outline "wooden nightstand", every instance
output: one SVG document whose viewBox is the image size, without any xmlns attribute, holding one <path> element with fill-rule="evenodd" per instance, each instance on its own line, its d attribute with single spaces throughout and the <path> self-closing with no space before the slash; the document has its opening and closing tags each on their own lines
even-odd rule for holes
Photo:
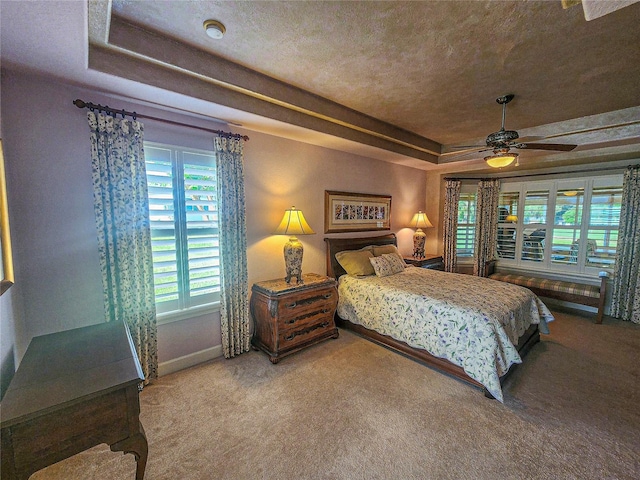
<svg viewBox="0 0 640 480">
<path fill-rule="evenodd" d="M 250 307 L 255 326 L 252 345 L 268 354 L 271 362 L 275 364 L 283 357 L 328 338 L 337 338 L 339 334 L 335 324 L 334 317 L 338 299 L 336 281 L 331 278 L 312 273 L 303 275 L 303 284 L 288 284 L 282 279 L 259 282 L 253 285 Z"/>
<path fill-rule="evenodd" d="M 427 254 L 424 258 L 419 259 L 414 257 L 403 257 L 405 262 L 412 265 L 419 267 L 431 269 L 444 271 L 444 267 L 443 258 L 441 255 L 431 255 Z"/>
</svg>

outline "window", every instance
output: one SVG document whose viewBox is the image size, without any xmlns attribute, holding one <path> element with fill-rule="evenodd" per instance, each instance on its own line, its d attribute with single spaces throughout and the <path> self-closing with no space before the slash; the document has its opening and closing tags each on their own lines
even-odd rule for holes
<svg viewBox="0 0 640 480">
<path fill-rule="evenodd" d="M 498 258 L 515 259 L 516 243 L 516 230 L 515 225 L 517 221 L 519 192 L 501 192 L 499 198 L 498 224 L 497 247 L 497 254 Z"/>
<path fill-rule="evenodd" d="M 545 240 L 547 236 L 547 207 L 549 196 L 548 190 L 534 190 L 530 191 L 526 191 L 524 197 L 524 205 L 522 217 L 523 231 L 521 247 L 521 259 L 525 262 L 543 262 L 545 258 Z"/>
<path fill-rule="evenodd" d="M 553 233 L 551 241 L 551 262 L 556 265 L 573 265 L 578 263 L 578 254 L 584 205 L 584 188 L 577 188 L 573 189 L 564 187 L 556 191 L 553 227 Z"/>
<path fill-rule="evenodd" d="M 595 186 L 592 192 L 587 234 L 588 240 L 585 259 L 586 265 L 612 268 L 615 262 L 622 197 L 622 187 Z"/>
<path fill-rule="evenodd" d="M 571 272 L 578 274 L 595 274 L 603 268 L 614 268 L 622 192 L 622 175 L 609 175 L 604 177 L 512 183 L 503 183 L 500 194 L 497 251 L 497 257 L 500 263 L 516 267 Z"/>
<path fill-rule="evenodd" d="M 155 144 L 145 143 L 145 153 L 149 199 L 156 305 L 158 313 L 174 312 L 219 301 L 220 287 L 218 213 L 216 194 L 216 172 L 215 157 L 209 152 Z"/>
<path fill-rule="evenodd" d="M 458 220 L 456 236 L 456 252 L 458 257 L 473 257 L 474 253 L 475 233 L 475 220 L 476 198 L 476 193 L 461 191 L 458 206 Z"/>
</svg>

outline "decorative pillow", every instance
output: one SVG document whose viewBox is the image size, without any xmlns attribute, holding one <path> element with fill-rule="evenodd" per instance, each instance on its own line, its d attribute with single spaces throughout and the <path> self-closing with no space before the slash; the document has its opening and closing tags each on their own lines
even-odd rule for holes
<svg viewBox="0 0 640 480">
<path fill-rule="evenodd" d="M 347 274 L 354 276 L 366 276 L 375 274 L 374 269 L 369 260 L 373 255 L 370 249 L 361 249 L 363 250 L 349 251 L 343 251 L 336 253 L 335 257 L 339 264 L 343 267 Z"/>
<path fill-rule="evenodd" d="M 384 254 L 393 253 L 399 253 L 399 252 L 396 246 L 392 244 L 387 244 L 389 245 L 373 245 L 372 247 L 374 256 L 380 256 Z"/>
<path fill-rule="evenodd" d="M 400 259 L 405 267 L 404 259 L 395 245 L 389 244 L 391 245 L 372 246 L 374 256 L 377 257 L 386 254 L 396 254 Z"/>
<path fill-rule="evenodd" d="M 383 254 L 377 257 L 371 257 L 369 260 L 377 276 L 380 277 L 389 276 L 404 271 L 405 267 L 404 261 L 396 253 L 391 253 L 387 254 Z"/>
</svg>

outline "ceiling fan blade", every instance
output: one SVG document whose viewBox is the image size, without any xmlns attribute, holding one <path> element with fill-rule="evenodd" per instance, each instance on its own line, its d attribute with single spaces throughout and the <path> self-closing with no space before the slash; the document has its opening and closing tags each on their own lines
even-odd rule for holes
<svg viewBox="0 0 640 480">
<path fill-rule="evenodd" d="M 519 143 L 511 146 L 520 149 L 532 149 L 541 150 L 564 151 L 572 151 L 578 146 L 574 144 L 562 144 L 540 143 Z"/>
<path fill-rule="evenodd" d="M 525 143 L 535 141 L 545 140 L 548 137 L 542 136 L 524 136 L 526 137 L 521 137 L 517 139 L 518 144 L 519 143 Z"/>
</svg>

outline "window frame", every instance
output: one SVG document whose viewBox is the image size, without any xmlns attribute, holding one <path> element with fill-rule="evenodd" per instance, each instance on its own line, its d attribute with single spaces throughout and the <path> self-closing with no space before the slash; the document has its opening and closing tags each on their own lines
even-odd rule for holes
<svg viewBox="0 0 640 480">
<path fill-rule="evenodd" d="M 508 221 L 510 217 L 518 218 L 520 199 L 519 192 L 516 191 L 515 202 L 510 201 L 508 206 L 503 200 L 503 196 L 509 196 L 514 197 L 514 192 L 508 191 L 500 191 L 499 195 L 498 212 L 498 229 L 496 241 L 496 259 L 500 258 L 511 259 L 515 258 L 517 247 L 517 231 L 515 227 L 516 222 L 512 219 Z"/>
<path fill-rule="evenodd" d="M 475 254 L 475 235 L 476 221 L 475 221 L 477 202 L 477 185 L 461 185 L 460 196 L 458 203 L 458 212 L 460 212 L 460 202 L 465 201 L 469 203 L 473 206 L 474 214 L 474 219 L 473 223 L 457 223 L 456 228 L 456 251 L 457 263 L 463 264 L 467 263 L 472 264 Z M 466 229 L 472 228 L 473 236 L 470 254 L 460 254 L 458 247 L 458 236 L 461 229 L 461 224 Z M 469 236 L 465 231 L 465 237 Z"/>
<path fill-rule="evenodd" d="M 582 177 L 570 179 L 556 178 L 557 179 L 508 182 L 503 182 L 499 193 L 518 193 L 518 206 L 517 221 L 513 226 L 516 230 L 516 239 L 515 258 L 511 259 L 500 257 L 496 254 L 497 266 L 515 270 L 529 271 L 533 270 L 545 272 L 552 274 L 570 274 L 575 277 L 587 277 L 592 278 L 602 271 L 612 272 L 615 266 L 613 262 L 609 268 L 601 265 L 589 266 L 586 261 L 588 234 L 590 227 L 589 221 L 592 207 L 592 193 L 595 188 L 614 187 L 622 189 L 623 174 L 612 174 L 598 177 Z M 565 229 L 555 223 L 555 214 L 558 196 L 558 192 L 579 188 L 583 188 L 582 219 L 579 226 L 571 227 L 576 230 L 579 239 L 577 260 L 575 265 L 571 264 L 553 262 L 552 255 L 554 233 L 556 228 Z M 546 223 L 535 224 L 546 229 L 543 261 L 537 262 L 522 259 L 522 250 L 525 228 L 532 226 L 523 223 L 526 196 L 527 192 L 539 191 L 548 190 L 549 194 L 547 204 Z M 594 229 L 614 231 L 620 228 L 611 226 L 603 227 L 598 226 Z M 499 223 L 498 228 L 503 224 Z"/>
<path fill-rule="evenodd" d="M 176 255 L 176 270 L 179 299 L 164 303 L 156 300 L 157 318 L 160 324 L 169 323 L 214 312 L 220 310 L 220 290 L 208 294 L 204 297 L 202 302 L 192 300 L 198 296 L 185 298 L 185 285 L 190 282 L 187 265 L 189 261 L 188 232 L 187 224 L 188 222 L 187 203 L 185 199 L 185 156 L 192 155 L 201 155 L 212 158 L 215 167 L 215 151 L 154 142 L 145 141 L 144 146 L 146 153 L 153 149 L 165 150 L 170 152 L 172 190 L 172 198 L 174 205 L 174 232 Z M 218 218 L 217 228 L 218 233 L 220 219 Z M 220 273 L 216 278 L 220 284 Z M 154 258 L 154 277 L 156 267 Z M 153 227 L 152 229 L 152 242 L 153 240 Z M 153 216 L 153 210 L 149 212 Z M 150 157 L 149 161 L 154 161 Z"/>
</svg>

